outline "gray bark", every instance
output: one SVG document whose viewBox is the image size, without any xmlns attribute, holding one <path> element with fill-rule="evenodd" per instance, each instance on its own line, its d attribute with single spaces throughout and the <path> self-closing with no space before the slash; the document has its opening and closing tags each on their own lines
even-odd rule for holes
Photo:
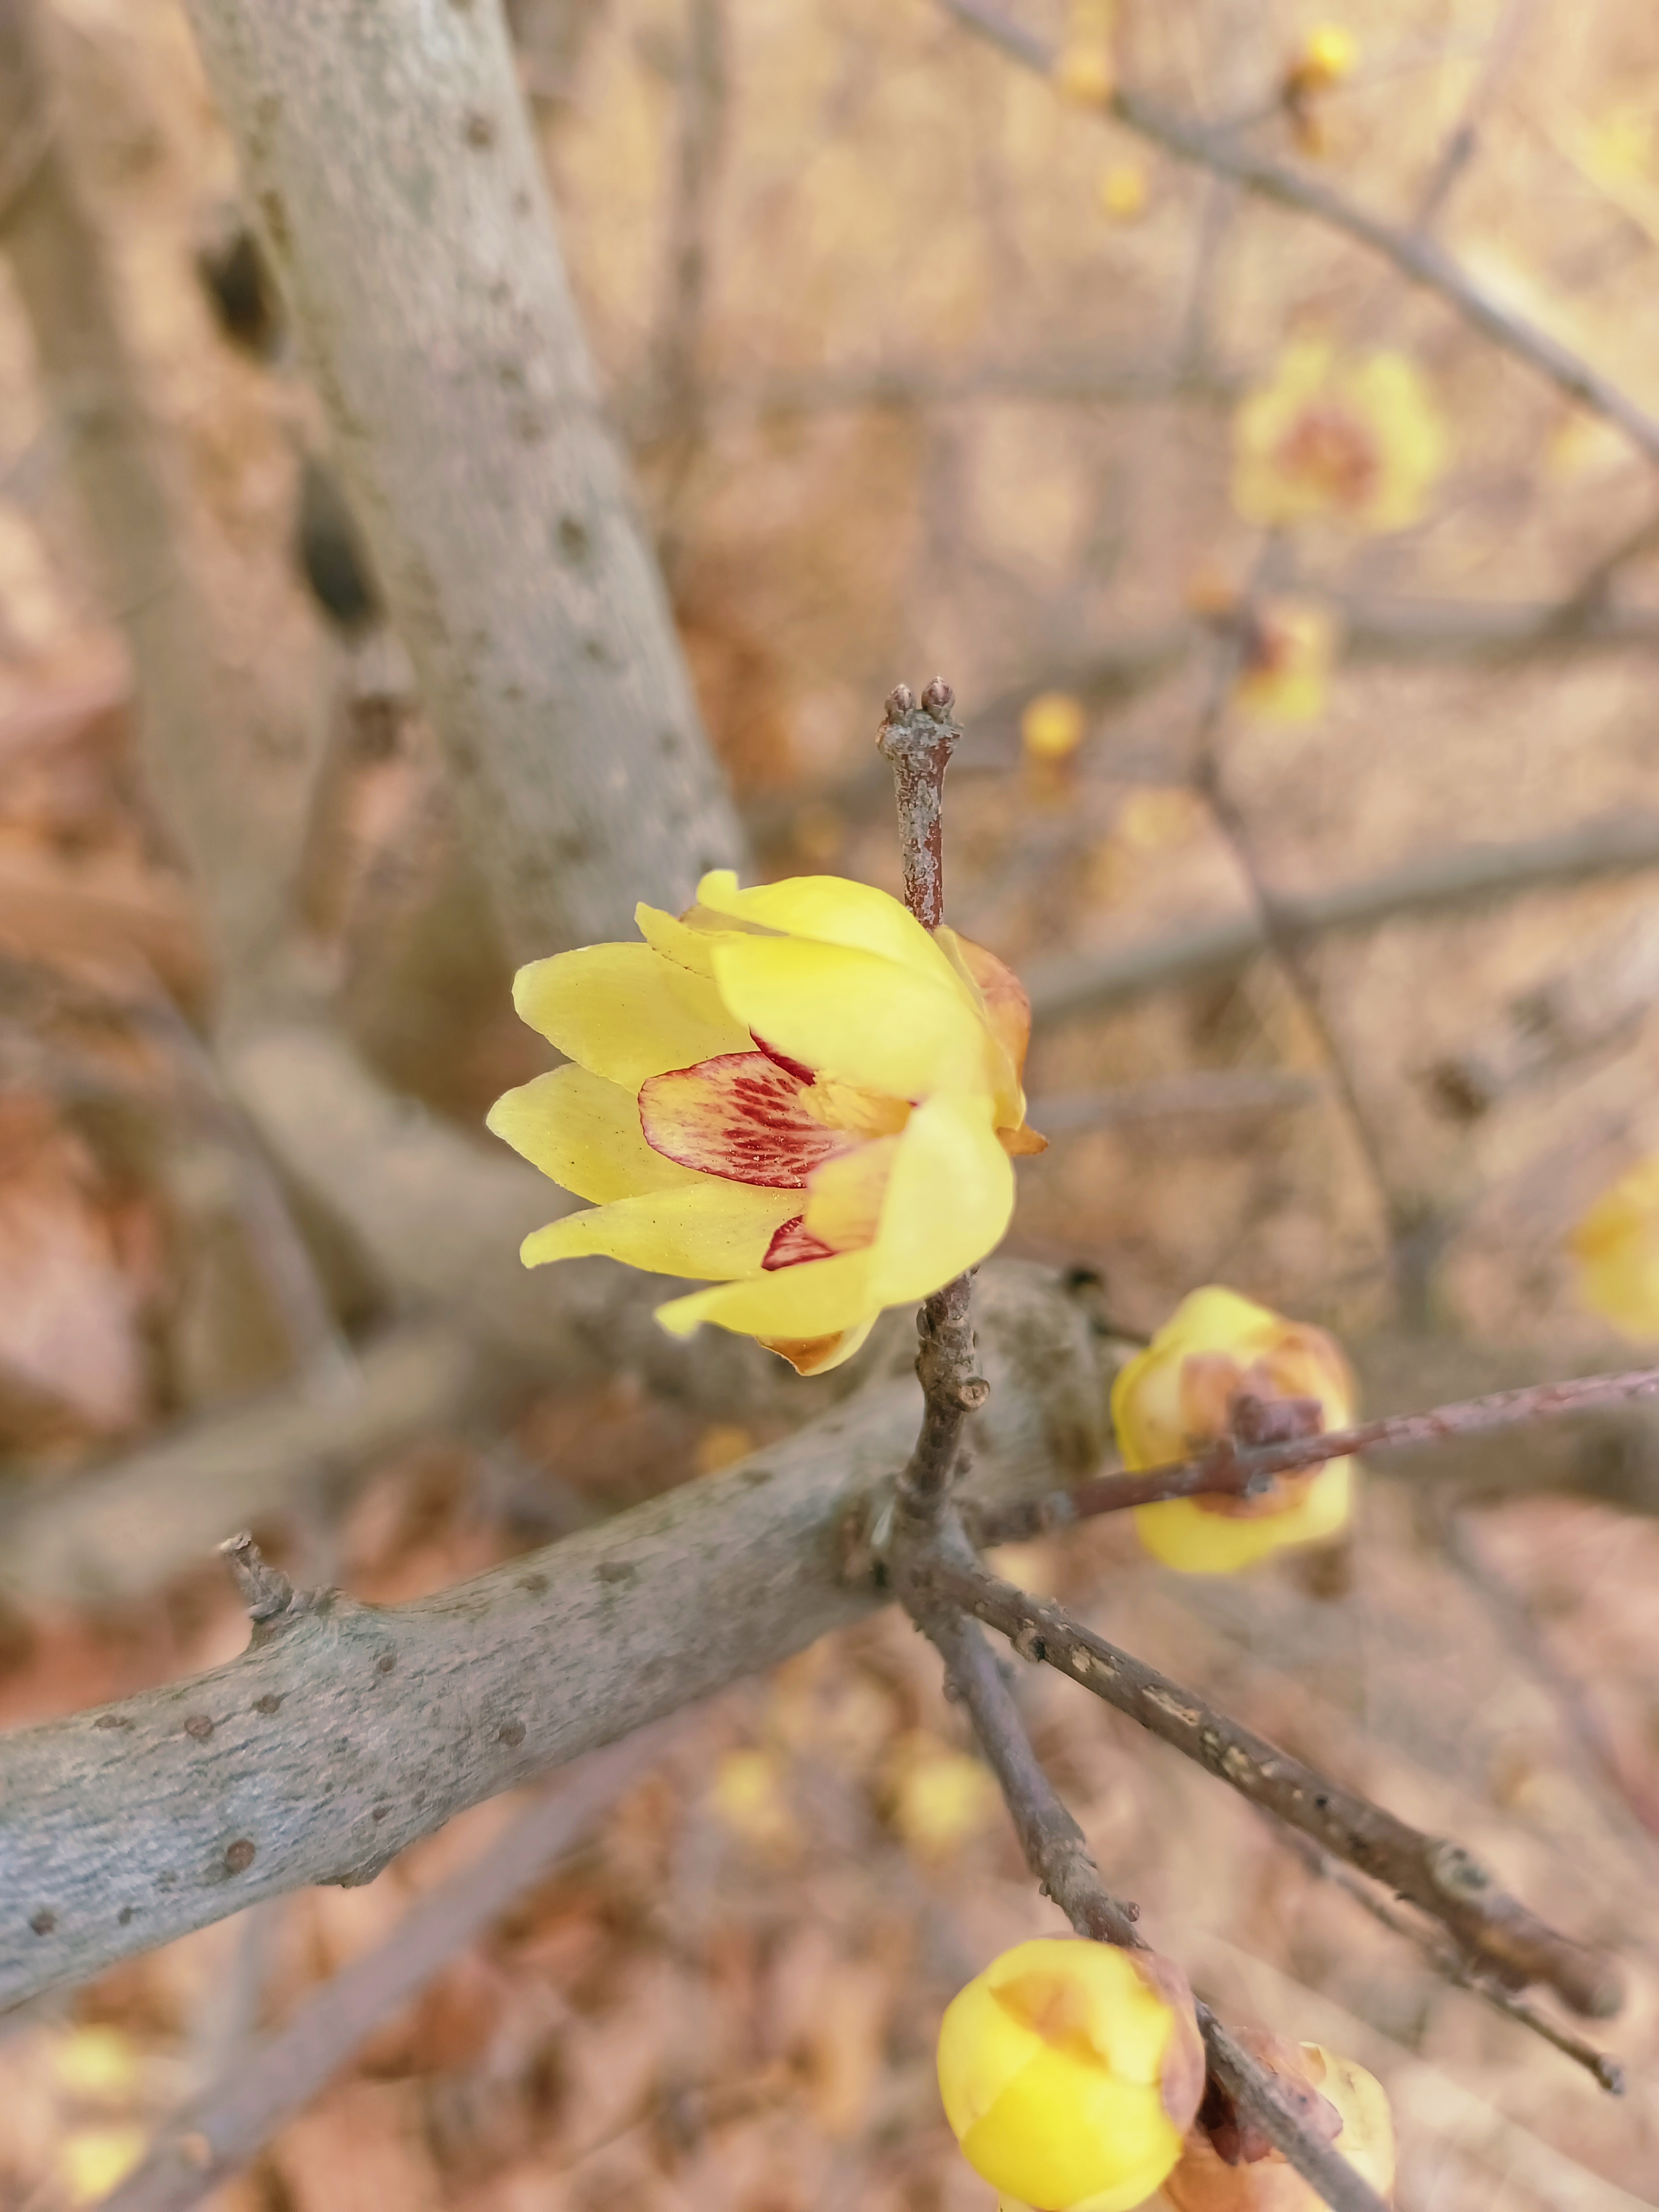
<svg viewBox="0 0 1659 2212">
<path fill-rule="evenodd" d="M 396 1852 L 466 1808 L 787 1657 L 881 1601 L 872 1586 L 843 1578 L 846 1528 L 902 1462 L 915 1435 L 921 1399 L 915 1381 L 880 1382 L 809 1429 L 736 1467 L 433 1597 L 384 1610 L 333 1595 L 294 1607 L 260 1630 L 243 1656 L 204 1676 L 0 1739 L 0 2003 L 14 2002 L 307 1882 L 369 1881 Z M 1064 1486 L 1096 1463 L 1106 1443 L 1109 1352 L 1079 1304 L 1039 1270 L 1010 1265 L 983 1271 L 979 1324 L 992 1403 L 975 1423 L 973 1495 Z"/>
<path fill-rule="evenodd" d="M 477 854 L 519 955 L 629 933 L 636 900 L 684 906 L 702 869 L 744 862 L 744 841 L 705 740 L 653 557 L 633 507 L 559 251 L 497 0 L 189 0 L 189 15 L 335 435 L 337 456 L 447 757 Z"/>
</svg>

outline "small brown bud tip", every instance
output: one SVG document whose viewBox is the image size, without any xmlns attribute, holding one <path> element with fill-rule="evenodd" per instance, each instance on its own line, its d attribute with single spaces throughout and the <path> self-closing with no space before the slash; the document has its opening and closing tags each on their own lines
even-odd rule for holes
<svg viewBox="0 0 1659 2212">
<path fill-rule="evenodd" d="M 914 695 L 907 684 L 898 684 L 888 696 L 885 704 L 886 720 L 890 721 L 900 719 L 912 712 L 915 705 Z"/>
<path fill-rule="evenodd" d="M 926 687 L 921 696 L 921 705 L 936 720 L 943 720 L 948 717 L 954 704 L 953 689 L 941 678 L 936 676 Z"/>
<path fill-rule="evenodd" d="M 988 1401 L 991 1394 L 991 1386 L 988 1381 L 981 1376 L 971 1376 L 965 1379 L 960 1386 L 958 1393 L 960 1402 L 966 1410 L 974 1411 L 982 1408 Z"/>
</svg>

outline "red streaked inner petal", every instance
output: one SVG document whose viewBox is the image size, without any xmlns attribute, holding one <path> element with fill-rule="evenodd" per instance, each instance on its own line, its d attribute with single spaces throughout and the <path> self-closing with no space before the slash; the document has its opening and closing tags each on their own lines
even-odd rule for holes
<svg viewBox="0 0 1659 2212">
<path fill-rule="evenodd" d="M 805 1109 L 810 1082 L 766 1054 L 759 1051 L 722 1055 L 647 1079 L 639 1093 L 641 1127 L 653 1149 L 684 1166 L 740 1182 L 784 1188 L 805 1188 L 814 1169 L 859 1143 L 855 1134 L 826 1126 Z"/>
<path fill-rule="evenodd" d="M 750 1033 L 757 1049 L 775 1064 L 797 1077 L 805 1085 L 811 1085 L 817 1079 L 815 1071 L 803 1063 L 790 1057 L 751 1031 Z"/>
<path fill-rule="evenodd" d="M 762 1262 L 763 1270 L 769 1272 L 813 1261 L 834 1256 L 834 1249 L 804 1228 L 804 1217 L 798 1216 L 778 1227 Z"/>
</svg>

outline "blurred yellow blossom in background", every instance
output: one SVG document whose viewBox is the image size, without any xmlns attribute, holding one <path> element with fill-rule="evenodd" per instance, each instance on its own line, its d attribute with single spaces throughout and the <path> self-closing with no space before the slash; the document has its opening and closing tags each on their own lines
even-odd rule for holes
<svg viewBox="0 0 1659 2212">
<path fill-rule="evenodd" d="M 1659 1158 L 1645 1159 L 1626 1172 L 1589 1206 L 1570 1236 L 1569 1249 L 1577 1267 L 1579 1293 L 1586 1306 L 1636 1340 L 1659 1337 Z"/>
<path fill-rule="evenodd" d="M 723 1826 L 747 1846 L 767 1856 L 785 1857 L 793 1855 L 800 1840 L 799 1826 L 788 1801 L 780 1762 L 771 1754 L 757 1748 L 727 1752 L 717 1765 L 710 1792 L 710 1805 Z"/>
<path fill-rule="evenodd" d="M 1111 39 L 1115 11 L 1115 0 L 1074 0 L 1068 15 L 1066 33 L 1054 64 L 1054 82 L 1061 97 L 1073 105 L 1102 108 L 1109 102 L 1115 89 L 1116 77 L 1111 53 Z"/>
<path fill-rule="evenodd" d="M 1101 173 L 1097 190 L 1103 211 L 1115 221 L 1132 221 L 1145 211 L 1150 193 L 1146 170 L 1137 163 L 1117 162 L 1109 165 Z"/>
<path fill-rule="evenodd" d="M 1207 1286 L 1188 1295 L 1142 1352 L 1122 1367 L 1113 1383 L 1112 1414 L 1126 1468 L 1143 1470 L 1196 1454 L 1229 1433 L 1234 1398 L 1243 1392 L 1264 1400 L 1316 1400 L 1325 1429 L 1346 1425 L 1354 1418 L 1354 1389 L 1348 1365 L 1334 1340 L 1318 1328 L 1293 1322 L 1224 1287 Z M 1135 1508 L 1136 1529 L 1146 1547 L 1166 1565 L 1194 1573 L 1231 1573 L 1281 1548 L 1328 1540 L 1346 1524 L 1352 1509 L 1352 1462 L 1342 1458 L 1277 1477 L 1261 1496 L 1180 1498 Z"/>
<path fill-rule="evenodd" d="M 1287 346 L 1273 380 L 1247 397 L 1235 415 L 1232 499 L 1243 520 L 1267 527 L 1283 527 L 1320 519 L 1337 520 L 1361 531 L 1382 532 L 1403 528 L 1419 519 L 1447 459 L 1445 428 L 1415 365 L 1403 355 L 1386 350 L 1343 356 L 1323 340 L 1304 339 Z"/>
<path fill-rule="evenodd" d="M 1032 699 L 1023 711 L 1020 722 L 1021 743 L 1027 755 L 1036 761 L 1051 762 L 1066 759 L 1076 751 L 1086 732 L 1086 719 L 1081 702 L 1069 694 L 1059 691 L 1042 693 Z"/>
<path fill-rule="evenodd" d="M 1175 2166 L 1202 2094 L 1205 2057 L 1185 1978 L 1161 1960 L 1090 1942 L 1039 1938 L 1004 1953 L 952 1999 L 942 2019 L 938 2056 L 939 2085 L 947 2118 L 970 2166 L 1000 2191 L 1004 2212 L 1127 2212 L 1150 2196 Z"/>
<path fill-rule="evenodd" d="M 1237 709 L 1249 719 L 1288 725 L 1316 720 L 1324 711 L 1329 697 L 1329 678 L 1337 645 L 1336 624 L 1329 610 L 1314 602 L 1294 599 L 1276 599 L 1261 602 L 1253 610 L 1233 697 Z"/>
<path fill-rule="evenodd" d="M 945 1860 L 996 1817 L 1002 1801 L 995 1780 L 981 1760 L 953 1750 L 922 1730 L 902 1736 L 891 1750 L 887 1777 L 893 1826 L 903 1842 L 919 1858 Z"/>
</svg>

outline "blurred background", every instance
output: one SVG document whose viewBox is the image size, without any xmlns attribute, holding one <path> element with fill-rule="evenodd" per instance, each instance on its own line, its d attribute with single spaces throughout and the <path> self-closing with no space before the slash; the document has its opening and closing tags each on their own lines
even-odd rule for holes
<svg viewBox="0 0 1659 2212">
<path fill-rule="evenodd" d="M 766 869 L 899 883 L 890 791 L 872 741 L 890 687 L 946 676 L 968 732 L 948 787 L 948 910 L 1029 979 L 1038 1022 L 1026 1086 L 1051 1151 L 1023 1166 L 1012 1254 L 1096 1274 L 1111 1323 L 1144 1334 L 1194 1285 L 1221 1280 L 1342 1335 L 1378 1409 L 1645 1358 L 1659 1334 L 1659 726 L 1651 705 L 1659 626 L 1659 19 L 1636 0 L 1195 0 L 959 11 L 936 0 L 515 0 L 511 29 L 578 296 L 715 747 Z M 367 1253 L 244 1119 L 210 1045 L 217 959 L 137 761 L 131 671 L 75 488 L 97 412 L 50 404 L 5 231 L 44 115 L 75 179 L 136 393 L 176 470 L 198 590 L 270 724 L 313 746 L 295 933 L 338 1028 L 384 1081 L 482 1154 L 488 1103 L 547 1058 L 511 1012 L 509 961 L 458 839 L 442 775 L 175 0 L 54 0 L 46 82 L 0 143 L 0 1721 L 19 1726 L 218 1662 L 246 1629 L 206 1545 L 167 1536 L 180 1432 L 265 1473 L 248 1510 L 294 1574 L 386 1601 L 420 1594 L 738 1457 L 801 1415 L 667 1398 L 633 1368 L 576 1386 L 390 1382 L 349 1438 L 281 1427 L 320 1371 L 343 1376 L 401 1305 Z M 1378 1477 L 1350 1555 L 1212 1589 L 1153 1569 L 1118 1528 L 1024 1549 L 1020 1574 L 1427 1828 L 1460 1834 L 1515 1887 L 1632 1960 L 1623 2103 L 1428 1970 L 1204 1778 L 1053 1679 L 1028 1685 L 1036 1740 L 1109 1870 L 1218 2005 L 1350 2052 L 1391 2087 L 1410 2212 L 1623 2212 L 1659 2179 L 1659 1476 L 1646 1432 L 1627 1422 Z M 937 2113 L 931 2045 L 940 2004 L 998 1944 L 1045 1929 L 992 1789 L 908 1627 L 889 1618 L 836 1639 L 694 1718 L 588 1844 L 395 2019 L 220 2201 L 239 2212 L 343 2212 L 363 2205 L 971 2212 L 989 2203 Z M 0 2206 L 93 2203 L 220 2060 L 391 1929 L 509 1815 L 493 1804 L 406 1855 L 374 1884 L 265 1905 L 0 2024 Z M 95 1597 L 52 1560 L 95 1520 L 112 1475 L 154 1541 Z M 1541 374 L 1513 329 L 1542 329 L 1615 386 L 1638 434 Z M 1276 205 L 1223 173 L 1239 149 L 1310 179 L 1322 210 Z M 1158 114 L 1197 125 L 1212 161 L 1174 159 Z M 1149 130 L 1104 111 L 1114 79 L 1152 103 Z M 1401 273 L 1445 246 L 1450 299 Z"/>
</svg>

